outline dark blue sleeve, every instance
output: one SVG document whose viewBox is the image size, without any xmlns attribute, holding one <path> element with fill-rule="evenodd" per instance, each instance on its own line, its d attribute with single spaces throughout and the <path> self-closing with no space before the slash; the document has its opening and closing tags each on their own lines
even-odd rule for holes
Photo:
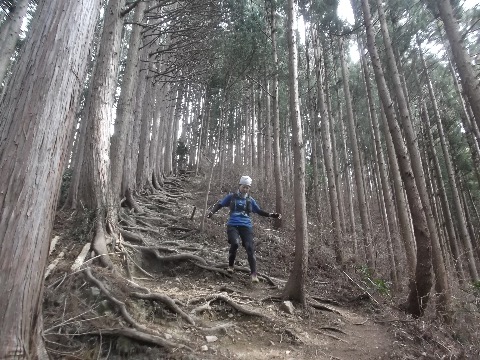
<svg viewBox="0 0 480 360">
<path fill-rule="evenodd" d="M 261 209 L 254 199 L 252 197 L 251 200 L 252 212 L 256 213 L 261 216 L 268 217 L 270 216 L 269 213 L 268 213 Z"/>
<path fill-rule="evenodd" d="M 233 194 L 228 194 L 228 195 L 223 198 L 223 199 L 219 201 L 219 205 L 222 207 L 226 207 L 229 206 L 232 198 Z"/>
</svg>

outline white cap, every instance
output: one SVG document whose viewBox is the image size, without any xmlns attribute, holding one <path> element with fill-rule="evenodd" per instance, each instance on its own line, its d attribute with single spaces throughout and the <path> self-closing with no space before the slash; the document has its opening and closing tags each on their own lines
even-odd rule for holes
<svg viewBox="0 0 480 360">
<path fill-rule="evenodd" d="M 240 179 L 239 183 L 240 185 L 244 185 L 251 186 L 252 182 L 252 179 L 248 176 L 242 176 Z"/>
</svg>

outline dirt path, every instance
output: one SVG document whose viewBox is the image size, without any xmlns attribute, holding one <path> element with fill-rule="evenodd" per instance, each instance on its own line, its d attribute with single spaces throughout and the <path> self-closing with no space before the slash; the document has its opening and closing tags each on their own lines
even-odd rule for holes
<svg viewBox="0 0 480 360">
<path fill-rule="evenodd" d="M 379 295 L 375 301 L 333 266 L 328 267 L 329 255 L 325 255 L 323 247 L 317 247 L 310 257 L 309 280 L 307 286 L 308 306 L 305 310 L 294 305 L 289 308 L 281 298 L 281 292 L 288 276 L 294 249 L 291 232 L 275 233 L 268 229 L 269 222 L 256 221 L 257 259 L 261 283 L 252 284 L 249 278 L 245 250 L 239 251 L 234 275 L 226 273 L 228 246 L 224 237 L 226 213 L 208 221 L 205 232 L 199 233 L 201 210 L 191 219 L 193 205 L 200 207 L 203 202 L 200 179 L 190 179 L 181 183 L 175 181 L 168 192 L 141 197 L 138 202 L 147 210 L 145 214 L 124 213 L 125 229 L 135 233 L 136 237 L 127 236 L 123 247 L 113 259 L 120 270 L 127 264 L 130 271 L 114 273 L 91 265 L 91 274 L 106 286 L 102 290 L 79 271 L 71 272 L 71 265 L 84 245 L 78 238 L 81 228 L 60 217 L 54 232 L 61 238 L 57 250 L 53 251 L 50 262 L 54 261 L 61 250 L 65 255 L 46 281 L 44 313 L 46 330 L 45 336 L 52 359 L 88 359 L 92 358 L 119 359 L 322 359 L 358 360 L 377 359 L 429 359 L 426 349 L 434 352 L 433 359 L 452 354 L 454 347 L 444 338 L 436 343 L 424 338 L 418 327 L 402 313 L 394 310 Z M 138 291 L 158 297 L 140 300 Z M 90 334 L 85 337 L 70 334 Z M 405 328 L 403 321 L 413 327 Z M 117 329 L 130 331 L 119 333 Z"/>
</svg>

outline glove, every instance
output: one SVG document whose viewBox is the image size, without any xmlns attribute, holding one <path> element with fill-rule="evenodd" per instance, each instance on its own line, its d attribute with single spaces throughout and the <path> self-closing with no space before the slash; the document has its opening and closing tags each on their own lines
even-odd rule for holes
<svg viewBox="0 0 480 360">
<path fill-rule="evenodd" d="M 212 211 L 211 213 L 210 211 L 207 215 L 207 218 L 211 218 L 213 215 Z"/>
<path fill-rule="evenodd" d="M 272 218 L 282 219 L 281 218 L 281 214 L 277 213 L 271 213 L 268 215 Z"/>
</svg>

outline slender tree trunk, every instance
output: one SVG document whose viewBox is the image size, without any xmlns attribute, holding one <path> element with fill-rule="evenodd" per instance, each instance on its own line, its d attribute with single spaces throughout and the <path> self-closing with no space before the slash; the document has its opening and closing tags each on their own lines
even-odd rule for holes
<svg viewBox="0 0 480 360">
<path fill-rule="evenodd" d="M 21 29 L 22 22 L 27 12 L 29 0 L 17 0 L 14 4 L 13 10 L 4 21 L 1 27 L 0 38 L 0 85 L 4 78 L 7 72 L 11 57 L 14 53 Z"/>
<path fill-rule="evenodd" d="M 47 261 L 51 233 L 57 200 L 66 158 L 67 139 L 71 133 L 82 83 L 78 79 L 84 79 L 88 54 L 93 37 L 95 22 L 99 12 L 99 1 L 67 2 L 57 0 L 39 2 L 31 37 L 27 39 L 22 56 L 14 66 L 11 81 L 0 104 L 0 113 L 5 120 L 0 121 L 0 161 L 2 168 L 0 179 L 1 186 L 0 199 L 0 288 L 4 290 L 0 295 L 0 358 L 31 359 L 46 359 L 42 336 L 42 291 L 44 283 L 44 271 Z M 38 349 L 43 349 L 42 353 L 38 353 Z"/>
<path fill-rule="evenodd" d="M 436 154 L 430 122 L 423 100 L 422 103 L 421 115 L 424 122 L 428 139 L 428 147 L 431 159 L 433 160 L 434 169 L 438 187 L 437 192 L 439 195 L 444 217 L 445 225 L 447 231 L 449 247 L 453 257 L 458 278 L 462 283 L 464 279 L 463 269 L 460 257 L 460 251 L 458 246 L 457 239 L 450 209 L 449 203 L 446 192 L 438 158 Z"/>
<path fill-rule="evenodd" d="M 340 57 L 342 72 L 343 86 L 345 97 L 347 113 L 349 137 L 352 150 L 355 177 L 361 222 L 363 231 L 364 249 L 368 268 L 372 271 L 375 271 L 375 266 L 373 252 L 371 230 L 367 210 L 367 204 L 366 200 L 365 187 L 364 183 L 357 138 L 356 133 L 356 129 L 353 111 L 349 84 L 348 79 L 348 72 L 344 56 L 343 41 L 340 39 Z"/>
<path fill-rule="evenodd" d="M 457 224 L 460 240 L 462 241 L 465 251 L 466 258 L 469 268 L 470 276 L 473 282 L 479 281 L 479 279 L 474 257 L 471 240 L 468 231 L 462 207 L 458 188 L 454 173 L 450 152 L 448 148 L 438 107 L 436 98 L 423 55 L 421 47 L 419 48 L 421 63 L 422 61 L 423 72 L 426 78 L 426 82 L 431 102 L 434 116 L 438 131 L 449 183 L 452 192 L 453 204 L 455 209 Z M 424 114 L 428 116 L 425 110 Z"/>
<path fill-rule="evenodd" d="M 443 22 L 446 34 L 449 41 L 455 63 L 461 80 L 462 86 L 468 99 L 478 127 L 480 128 L 480 82 L 478 78 L 469 55 L 463 45 L 463 41 L 458 24 L 455 18 L 450 0 L 438 0 L 437 4 L 441 18 Z"/>
<path fill-rule="evenodd" d="M 294 0 L 288 0 L 287 5 L 287 37 L 289 52 L 289 61 L 288 61 L 289 73 L 290 117 L 293 135 L 294 169 L 295 167 L 294 186 L 295 220 L 295 255 L 293 267 L 283 293 L 284 298 L 296 300 L 304 306 L 306 305 L 306 300 L 305 285 L 307 276 L 308 262 L 308 241 L 305 185 L 305 154 L 301 119 L 298 92 L 298 63 L 296 32 L 296 9 L 294 4 Z"/>
<path fill-rule="evenodd" d="M 393 104 L 385 79 L 382 67 L 376 46 L 374 32 L 368 0 L 362 0 L 361 2 L 365 21 L 368 47 L 379 93 L 388 122 L 389 129 L 393 140 L 397 157 L 401 170 L 402 178 L 405 184 L 411 212 L 417 249 L 417 261 L 415 283 L 410 283 L 410 291 L 407 303 L 407 311 L 411 314 L 417 317 L 423 315 L 428 302 L 432 285 L 432 268 L 431 241 L 425 213 L 423 209 L 410 161 L 410 157 L 405 146 L 399 126 L 396 120 Z"/>
<path fill-rule="evenodd" d="M 323 78 L 321 72 L 321 51 L 320 42 L 312 27 L 312 36 L 314 43 L 315 69 L 317 84 L 317 107 L 321 128 L 323 153 L 328 185 L 328 194 L 330 198 L 330 207 L 332 220 L 333 236 L 333 244 L 337 263 L 343 265 L 343 241 L 341 228 L 337 194 L 333 168 L 333 159 L 327 109 L 325 102 L 325 96 L 323 86 Z"/>
<path fill-rule="evenodd" d="M 271 0 L 271 37 L 273 56 L 274 75 L 273 78 L 273 152 L 273 166 L 275 183 L 276 197 L 275 195 L 276 204 L 275 208 L 277 213 L 283 214 L 283 206 L 284 199 L 282 179 L 280 143 L 280 130 L 279 107 L 279 64 L 277 50 L 277 36 L 276 13 L 275 5 L 273 0 Z M 275 219 L 275 227 L 280 228 L 284 222 L 280 219 Z"/>
<path fill-rule="evenodd" d="M 365 88 L 367 96 L 367 102 L 369 109 L 369 118 L 372 130 L 373 136 L 376 160 L 375 164 L 378 166 L 378 174 L 381 184 L 381 188 L 382 194 L 380 202 L 384 204 L 386 218 L 385 221 L 385 226 L 387 233 L 387 241 L 391 241 L 393 250 L 392 259 L 397 272 L 393 275 L 393 280 L 397 279 L 396 285 L 398 290 L 400 275 L 400 255 L 401 249 L 399 237 L 400 236 L 396 220 L 395 207 L 390 184 L 388 178 L 388 172 L 385 161 L 380 135 L 380 129 L 377 115 L 373 101 L 370 77 L 365 57 L 363 54 L 360 59 L 364 77 Z M 409 282 L 414 281 L 415 265 L 409 267 Z M 415 255 L 411 247 L 407 247 L 407 258 L 415 259 Z M 407 211 L 405 207 L 402 211 Z M 415 261 L 411 260 L 414 265 Z M 408 215 L 404 218 L 408 219 Z"/>
</svg>

